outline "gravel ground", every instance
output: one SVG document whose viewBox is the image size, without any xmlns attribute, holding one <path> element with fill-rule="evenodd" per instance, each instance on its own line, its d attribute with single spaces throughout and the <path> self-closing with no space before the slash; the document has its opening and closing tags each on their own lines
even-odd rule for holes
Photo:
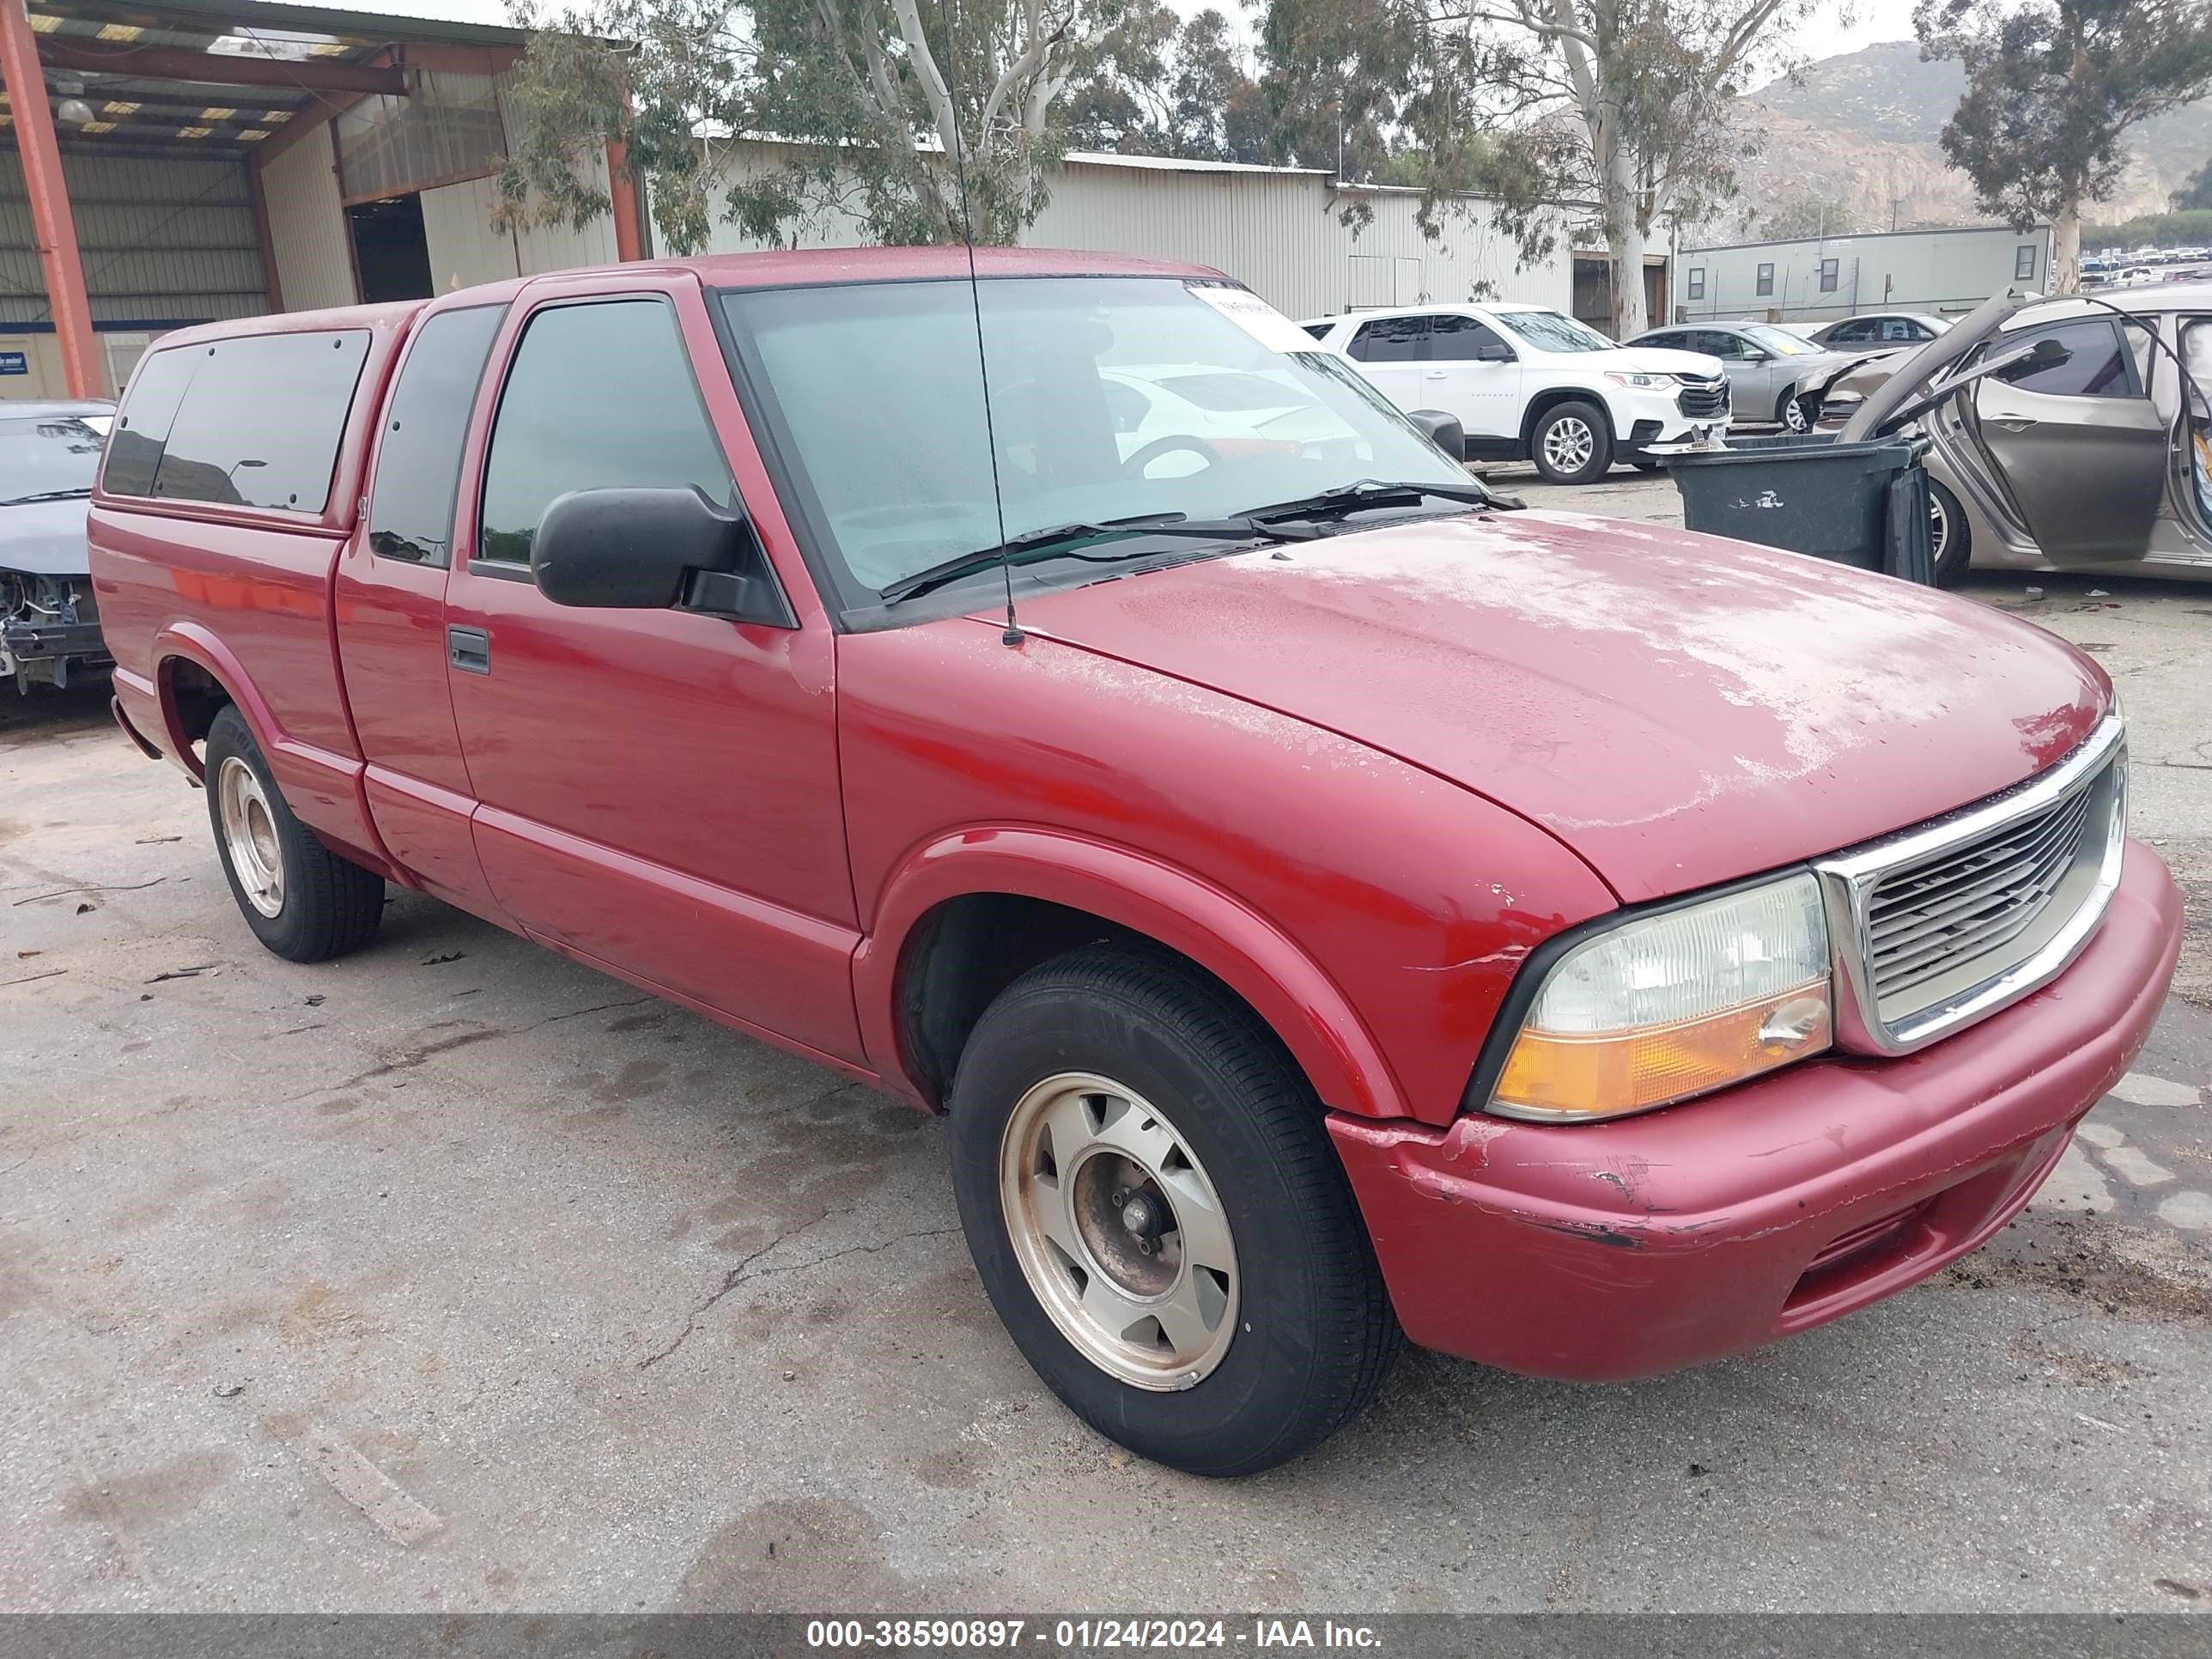
<svg viewBox="0 0 2212 1659">
<path fill-rule="evenodd" d="M 300 969 L 261 953 L 236 915 L 214 860 L 201 796 L 125 745 L 90 695 L 0 705 L 0 1609 L 1182 1611 L 1187 1609 L 2184 1609 L 2212 1604 L 2212 1012 L 2204 935 L 2212 884 L 2212 678 L 2200 668 L 2212 589 L 2057 579 L 1977 578 L 1970 591 L 2094 649 L 2125 687 L 2135 724 L 2135 821 L 2191 884 L 2190 965 L 2148 1050 L 2022 1220 L 1960 1268 L 1841 1323 L 1733 1361 L 1634 1386 L 1567 1388 L 1409 1354 L 1364 1419 L 1316 1454 L 1261 1479 L 1206 1484 L 1133 1462 L 1066 1414 L 999 1334 L 957 1235 L 938 1125 L 895 1103 L 429 902 L 398 896 L 377 946 L 342 963 Z M 1571 498 L 1581 509 L 1666 517 L 1672 486 L 1628 476 Z"/>
</svg>

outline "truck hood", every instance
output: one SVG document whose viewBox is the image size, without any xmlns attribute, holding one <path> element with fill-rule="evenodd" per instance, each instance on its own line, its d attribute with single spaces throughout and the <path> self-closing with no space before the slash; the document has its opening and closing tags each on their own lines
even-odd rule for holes
<svg viewBox="0 0 2212 1659">
<path fill-rule="evenodd" d="M 1274 550 L 1154 570 L 1023 602 L 1022 626 L 1046 641 L 1136 664 L 1306 720 L 1452 781 L 1546 828 L 1580 854 L 1625 902 L 1663 896 L 1782 866 L 1903 828 L 2008 787 L 2052 763 L 2087 735 L 2109 703 L 2108 684 L 2093 661 L 2043 630 L 1929 589 L 1747 544 L 1644 524 L 1530 512 L 1421 520 Z"/>
<path fill-rule="evenodd" d="M 88 573 L 87 526 L 89 501 L 84 497 L 0 507 L 0 568 L 46 575 L 80 575 Z"/>
</svg>

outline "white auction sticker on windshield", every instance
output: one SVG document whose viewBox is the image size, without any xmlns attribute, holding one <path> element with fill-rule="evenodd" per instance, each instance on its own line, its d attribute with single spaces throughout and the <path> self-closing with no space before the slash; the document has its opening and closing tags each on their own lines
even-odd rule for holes
<svg viewBox="0 0 2212 1659">
<path fill-rule="evenodd" d="M 1249 290 L 1229 286 L 1188 284 L 1188 291 L 1224 315 L 1269 349 L 1282 354 L 1317 349 L 1316 341 L 1294 322 Z"/>
</svg>

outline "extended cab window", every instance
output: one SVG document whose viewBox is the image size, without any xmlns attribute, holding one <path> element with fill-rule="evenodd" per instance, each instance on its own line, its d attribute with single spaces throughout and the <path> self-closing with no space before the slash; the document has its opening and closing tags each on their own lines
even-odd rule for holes
<svg viewBox="0 0 2212 1659">
<path fill-rule="evenodd" d="M 596 488 L 696 486 L 718 504 L 732 502 L 734 483 L 701 400 L 672 309 L 658 298 L 557 306 L 533 315 L 517 348 L 501 393 L 487 459 L 477 560 L 526 564 L 537 526 L 552 500 L 570 491 Z"/>
<path fill-rule="evenodd" d="M 195 360 L 161 447 L 149 492 L 154 497 L 263 507 L 319 516 L 326 507 L 338 448 L 371 337 L 366 329 L 250 336 L 176 349 L 175 356 Z M 111 468 L 107 487 L 120 491 L 116 468 Z M 135 416 L 140 398 L 135 395 L 126 414 Z"/>
<path fill-rule="evenodd" d="M 386 413 L 386 431 L 377 457 L 368 521 L 368 544 L 376 555 L 443 567 L 449 562 L 452 527 L 464 444 L 484 362 L 504 313 L 502 307 L 478 307 L 439 313 L 423 324 L 414 338 Z"/>
</svg>

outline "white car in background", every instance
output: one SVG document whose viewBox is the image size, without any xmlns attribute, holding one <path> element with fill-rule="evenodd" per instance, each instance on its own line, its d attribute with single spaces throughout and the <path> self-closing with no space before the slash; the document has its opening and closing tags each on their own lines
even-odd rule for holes
<svg viewBox="0 0 2212 1659">
<path fill-rule="evenodd" d="M 1355 459 L 1359 440 L 1352 428 L 1293 381 L 1266 371 L 1187 365 L 1102 365 L 1098 373 L 1122 462 L 1155 477 L 1187 477 L 1221 457 L 1278 452 L 1316 456 L 1338 450 Z"/>
<path fill-rule="evenodd" d="M 1582 483 L 1602 477 L 1617 459 L 1649 468 L 1661 464 L 1650 447 L 1716 436 L 1728 426 L 1728 386 L 1717 359 L 1691 352 L 1625 347 L 1557 310 L 1532 304 L 1494 303 L 1432 306 L 1362 312 L 1307 321 L 1301 325 L 1328 349 L 1344 355 L 1401 410 L 1438 410 L 1457 418 L 1465 432 L 1468 459 L 1528 459 L 1548 483 Z"/>
</svg>

